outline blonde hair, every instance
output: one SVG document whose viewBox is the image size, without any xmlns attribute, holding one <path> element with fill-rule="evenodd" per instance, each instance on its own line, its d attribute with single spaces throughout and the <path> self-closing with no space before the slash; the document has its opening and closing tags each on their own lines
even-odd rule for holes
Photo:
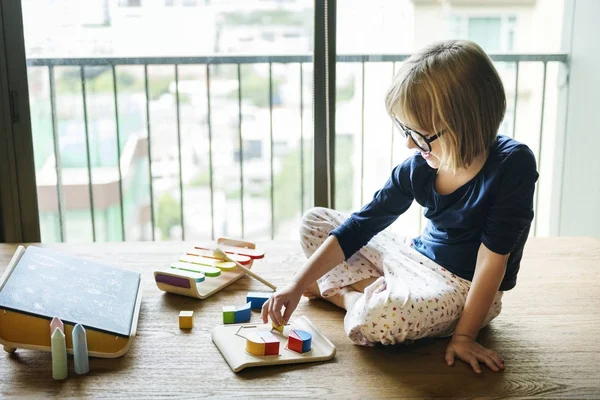
<svg viewBox="0 0 600 400">
<path fill-rule="evenodd" d="M 506 99 L 503 84 L 491 60 L 478 44 L 460 39 L 433 43 L 408 58 L 396 74 L 386 96 L 385 102 L 388 113 L 413 129 L 434 134 L 444 130 L 444 134 L 436 140 L 440 143 L 441 153 L 440 166 L 455 172 L 458 168 L 468 167 L 479 154 L 487 154 L 490 146 L 494 141 L 506 110 Z"/>
</svg>

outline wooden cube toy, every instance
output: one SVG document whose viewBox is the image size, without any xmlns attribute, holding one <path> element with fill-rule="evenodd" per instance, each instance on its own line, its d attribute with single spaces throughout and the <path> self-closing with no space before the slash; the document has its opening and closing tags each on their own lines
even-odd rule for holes
<svg viewBox="0 0 600 400">
<path fill-rule="evenodd" d="M 265 302 L 272 296 L 273 292 L 249 292 L 247 296 L 246 301 L 251 303 L 251 308 L 254 310 L 260 310 Z"/>
<path fill-rule="evenodd" d="M 181 311 L 179 315 L 179 325 L 180 329 L 192 329 L 194 324 L 193 323 L 193 311 Z"/>
<path fill-rule="evenodd" d="M 292 330 L 289 335 L 288 340 L 287 348 L 298 353 L 305 353 L 311 350 L 311 345 L 312 335 L 308 332 L 301 330 Z"/>
</svg>

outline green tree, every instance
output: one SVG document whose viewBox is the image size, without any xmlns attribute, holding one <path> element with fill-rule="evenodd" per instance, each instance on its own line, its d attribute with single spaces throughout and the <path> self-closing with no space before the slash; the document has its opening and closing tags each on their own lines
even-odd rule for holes
<svg viewBox="0 0 600 400">
<path fill-rule="evenodd" d="M 170 238 L 170 231 L 173 227 L 181 224 L 180 205 L 176 199 L 169 193 L 166 192 L 161 194 L 158 200 L 157 219 L 157 225 L 161 232 L 162 241 Z"/>
<path fill-rule="evenodd" d="M 301 191 L 299 165 L 300 155 L 300 150 L 296 149 L 286 155 L 283 161 L 283 165 L 280 173 L 274 177 L 274 194 L 275 200 L 274 209 L 274 213 L 275 231 L 283 221 L 293 218 L 300 209 L 300 204 Z M 335 168 L 336 188 L 335 208 L 342 210 L 349 210 L 352 206 L 353 180 L 352 158 L 353 144 L 352 137 L 347 135 L 338 135 L 336 138 L 336 164 Z M 304 152 L 305 156 L 310 153 L 310 144 L 306 143 Z M 271 196 L 269 187 L 263 196 L 267 197 Z M 313 163 L 311 159 L 305 159 L 305 165 Z M 305 179 L 305 185 L 308 185 L 311 180 Z M 305 186 L 305 192 L 309 189 Z"/>
</svg>

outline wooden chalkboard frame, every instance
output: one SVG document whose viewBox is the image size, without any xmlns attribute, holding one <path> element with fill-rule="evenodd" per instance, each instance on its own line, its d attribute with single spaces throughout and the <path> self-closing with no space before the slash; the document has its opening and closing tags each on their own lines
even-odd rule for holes
<svg viewBox="0 0 600 400">
<path fill-rule="evenodd" d="M 12 311 L 0 307 L 0 343 L 4 346 L 4 350 L 11 353 L 19 349 L 25 349 L 51 352 L 49 326 L 50 320 L 40 317 Z M 115 358 L 123 356 L 129 350 L 136 334 L 142 297 L 142 286 L 140 282 L 135 303 L 130 333 L 129 337 L 97 331 L 92 329 L 87 329 L 88 351 L 89 356 L 103 358 Z M 19 246 L 4 273 L 0 278 L 0 291 L 1 291 L 25 252 L 25 246 Z M 65 329 L 67 352 L 72 354 L 73 346 L 71 336 L 73 325 L 65 323 Z"/>
</svg>

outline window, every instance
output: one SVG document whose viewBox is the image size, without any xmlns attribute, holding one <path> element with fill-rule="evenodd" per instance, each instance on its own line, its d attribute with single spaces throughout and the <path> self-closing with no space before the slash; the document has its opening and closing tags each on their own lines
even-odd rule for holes
<svg viewBox="0 0 600 400">
<path fill-rule="evenodd" d="M 451 16 L 448 24 L 450 37 L 454 38 L 471 40 L 477 43 L 487 52 L 510 52 L 514 50 L 516 18 L 514 15 L 498 15 L 494 16 L 486 15 L 474 15 L 456 14 Z"/>
<path fill-rule="evenodd" d="M 119 0 L 119 3 L 118 3 L 120 7 L 141 7 L 141 0 Z"/>
<path fill-rule="evenodd" d="M 165 6 L 170 7 L 177 6 L 196 7 L 198 4 L 198 0 L 165 0 Z"/>
</svg>

